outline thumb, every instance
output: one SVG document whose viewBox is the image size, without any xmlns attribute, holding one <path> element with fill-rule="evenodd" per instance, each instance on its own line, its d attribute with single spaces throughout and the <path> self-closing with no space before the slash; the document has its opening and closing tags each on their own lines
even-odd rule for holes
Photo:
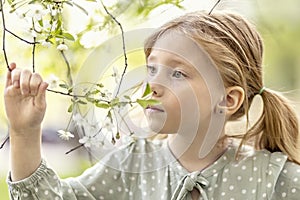
<svg viewBox="0 0 300 200">
<path fill-rule="evenodd" d="M 36 103 L 37 105 L 42 107 L 43 108 L 47 107 L 46 106 L 46 92 L 48 85 L 48 83 L 44 82 L 42 82 L 39 87 L 38 92 L 36 98 Z"/>
</svg>

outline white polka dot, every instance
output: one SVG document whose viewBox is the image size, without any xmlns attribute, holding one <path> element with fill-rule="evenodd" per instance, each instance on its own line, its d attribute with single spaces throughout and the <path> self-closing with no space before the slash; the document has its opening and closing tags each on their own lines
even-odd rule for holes
<svg viewBox="0 0 300 200">
<path fill-rule="evenodd" d="M 125 188 L 125 192 L 129 192 L 129 189 L 127 188 Z"/>
<path fill-rule="evenodd" d="M 131 191 L 129 191 L 129 196 L 132 196 L 133 194 L 133 192 Z"/>
<path fill-rule="evenodd" d="M 165 187 L 164 190 L 167 191 L 168 189 L 168 187 Z"/>
<path fill-rule="evenodd" d="M 232 191 L 234 188 L 233 184 L 232 186 L 231 184 L 229 187 L 229 191 L 230 189 Z"/>
<path fill-rule="evenodd" d="M 270 184 L 269 182 L 267 185 L 268 188 L 271 188 L 272 186 L 271 182 Z"/>
<path fill-rule="evenodd" d="M 266 192 L 265 194 L 264 192 L 262 195 L 263 198 L 266 198 L 267 196 Z"/>
<path fill-rule="evenodd" d="M 218 175 L 218 173 L 216 173 L 212 176 L 217 177 Z"/>
<path fill-rule="evenodd" d="M 23 194 L 24 197 L 28 197 L 28 194 L 26 193 Z"/>
<path fill-rule="evenodd" d="M 218 171 L 215 169 L 213 169 L 213 173 L 216 173 Z"/>
<path fill-rule="evenodd" d="M 137 169 L 139 167 L 139 163 L 136 163 L 135 166 Z"/>
<path fill-rule="evenodd" d="M 221 195 L 224 196 L 227 194 L 224 192 L 222 192 Z"/>
<path fill-rule="evenodd" d="M 48 189 L 47 191 L 46 189 L 44 192 L 45 195 L 48 195 L 49 193 Z"/>
<path fill-rule="evenodd" d="M 152 189 L 150 190 L 155 191 L 155 188 L 153 187 L 150 188 Z"/>
<path fill-rule="evenodd" d="M 256 160 L 258 158 L 255 156 L 254 155 L 253 160 Z"/>
<path fill-rule="evenodd" d="M 154 180 L 155 178 L 154 174 L 153 176 L 152 174 L 151 179 Z"/>
<path fill-rule="evenodd" d="M 72 189 L 69 188 L 68 191 L 69 195 L 70 194 L 72 193 Z"/>
<path fill-rule="evenodd" d="M 268 175 L 272 175 L 272 171 L 270 170 L 268 173 Z"/>
<path fill-rule="evenodd" d="M 257 181 L 258 183 L 262 182 L 262 179 L 260 178 L 259 177 Z"/>
<path fill-rule="evenodd" d="M 224 155 L 223 160 L 227 160 L 227 156 L 225 156 Z"/>
<path fill-rule="evenodd" d="M 218 188 L 218 184 L 214 184 L 216 185 L 213 187 Z"/>
<path fill-rule="evenodd" d="M 252 189 L 252 194 L 255 194 L 256 193 L 256 189 Z"/>
<path fill-rule="evenodd" d="M 117 189 L 118 192 L 121 192 L 122 191 L 122 187 L 118 186 Z"/>
<path fill-rule="evenodd" d="M 280 158 L 277 158 L 276 161 L 279 162 L 283 159 Z"/>
<path fill-rule="evenodd" d="M 143 184 L 147 184 L 147 180 L 146 182 L 145 178 L 142 182 Z"/>
<path fill-rule="evenodd" d="M 237 180 L 240 180 L 238 181 L 242 180 L 242 177 L 241 176 L 237 176 Z"/>
<path fill-rule="evenodd" d="M 250 177 L 249 180 L 251 183 L 253 181 L 253 177 Z"/>
<path fill-rule="evenodd" d="M 143 196 L 147 196 L 147 192 L 145 190 L 143 193 Z"/>
<path fill-rule="evenodd" d="M 104 180 L 102 180 L 102 184 L 105 185 L 106 183 L 106 181 Z"/>
<path fill-rule="evenodd" d="M 254 166 L 253 171 L 257 171 L 258 169 L 259 168 L 255 167 Z"/>
<path fill-rule="evenodd" d="M 236 200 L 234 198 L 230 198 L 230 200 Z"/>
<path fill-rule="evenodd" d="M 284 192 L 282 193 L 282 197 L 286 197 L 287 194 Z"/>
<path fill-rule="evenodd" d="M 242 191 L 242 194 L 246 194 L 247 192 L 247 190 L 246 189 L 242 189 L 241 193 Z"/>
<path fill-rule="evenodd" d="M 224 173 L 228 173 L 229 169 L 227 167 L 224 171 Z"/>
<path fill-rule="evenodd" d="M 91 186 L 91 190 L 94 191 L 95 191 L 96 187 L 95 189 L 95 186 Z"/>
<path fill-rule="evenodd" d="M 133 177 L 132 175 L 130 178 L 131 181 L 134 181 L 135 179 L 134 175 Z"/>
<path fill-rule="evenodd" d="M 285 169 L 284 168 L 283 173 L 287 173 L 287 169 Z"/>
<path fill-rule="evenodd" d="M 56 175 L 54 175 L 53 178 L 54 180 L 58 179 Z"/>
<path fill-rule="evenodd" d="M 104 170 L 106 174 L 107 172 L 108 174 L 108 169 L 107 168 Z"/>
<path fill-rule="evenodd" d="M 83 196 L 87 197 L 87 192 L 86 194 L 84 191 Z"/>
<path fill-rule="evenodd" d="M 300 169 L 297 169 L 297 173 L 300 173 Z"/>
<path fill-rule="evenodd" d="M 108 192 L 110 193 L 108 194 L 113 194 L 115 192 L 111 189 L 110 188 Z"/>
<path fill-rule="evenodd" d="M 34 189 L 36 193 L 38 192 L 38 188 L 36 188 Z"/>
<path fill-rule="evenodd" d="M 286 183 L 283 181 L 279 184 L 282 186 Z"/>
<path fill-rule="evenodd" d="M 102 196 L 100 196 L 99 199 L 102 200 L 105 198 Z"/>
<path fill-rule="evenodd" d="M 223 182 L 227 182 L 227 178 L 223 178 Z"/>
<path fill-rule="evenodd" d="M 246 170 L 246 166 L 244 164 L 242 167 L 242 170 Z"/>
<path fill-rule="evenodd" d="M 298 177 L 296 177 L 292 180 L 295 182 L 299 181 L 298 180 Z"/>
<path fill-rule="evenodd" d="M 208 191 L 212 191 L 212 187 L 210 187 L 209 186 Z"/>
<path fill-rule="evenodd" d="M 114 180 L 117 180 L 118 178 L 117 174 L 116 176 L 115 174 L 113 177 Z"/>
<path fill-rule="evenodd" d="M 294 188 L 290 191 L 293 193 L 297 192 L 296 191 L 296 188 Z"/>
</svg>

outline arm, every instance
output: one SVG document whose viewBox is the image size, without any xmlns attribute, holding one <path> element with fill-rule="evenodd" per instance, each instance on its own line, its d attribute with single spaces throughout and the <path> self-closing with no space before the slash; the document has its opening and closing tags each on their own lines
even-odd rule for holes
<svg viewBox="0 0 300 200">
<path fill-rule="evenodd" d="M 12 181 L 17 181 L 25 178 L 29 176 L 37 169 L 41 162 L 41 124 L 45 114 L 46 106 L 45 95 L 48 84 L 44 82 L 39 74 L 33 73 L 27 70 L 23 70 L 17 69 L 15 64 L 10 65 L 11 72 L 8 72 L 4 94 L 6 112 L 9 122 L 10 127 L 9 129 L 10 135 L 11 175 Z"/>
</svg>

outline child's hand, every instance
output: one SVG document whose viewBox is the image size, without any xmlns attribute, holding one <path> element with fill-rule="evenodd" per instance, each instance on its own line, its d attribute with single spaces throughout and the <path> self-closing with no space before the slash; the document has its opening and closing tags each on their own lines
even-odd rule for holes
<svg viewBox="0 0 300 200">
<path fill-rule="evenodd" d="M 11 72 L 7 72 L 7 77 L 6 84 L 4 92 L 4 98 L 5 102 L 6 112 L 10 125 L 11 132 L 15 133 L 19 136 L 23 136 L 30 137 L 31 133 L 36 133 L 41 127 L 41 123 L 44 117 L 46 106 L 45 95 L 48 84 L 44 82 L 40 75 L 36 73 L 32 73 L 28 70 L 23 70 L 16 68 L 16 64 L 12 63 L 10 66 Z"/>
</svg>

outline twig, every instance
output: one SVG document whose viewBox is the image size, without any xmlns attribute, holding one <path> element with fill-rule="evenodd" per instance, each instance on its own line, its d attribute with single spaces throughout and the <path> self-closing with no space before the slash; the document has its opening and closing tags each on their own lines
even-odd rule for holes
<svg viewBox="0 0 300 200">
<path fill-rule="evenodd" d="M 6 65 L 8 70 L 11 71 L 10 67 L 9 66 L 6 50 L 5 46 L 6 42 L 6 27 L 5 20 L 4 11 L 3 4 L 2 0 L 0 0 L 1 14 L 2 22 L 3 26 L 2 41 L 3 45 L 2 43 L 2 48 L 3 52 Z"/>
<path fill-rule="evenodd" d="M 75 98 L 86 98 L 86 95 L 74 95 L 70 93 L 63 92 L 50 89 L 48 89 L 46 90 L 53 93 L 60 94 L 66 96 L 72 97 Z M 110 101 L 103 99 L 98 99 L 98 100 L 106 103 L 110 103 Z"/>
<path fill-rule="evenodd" d="M 2 149 L 6 143 L 6 141 L 7 143 L 9 139 L 9 135 L 7 135 L 5 139 L 2 143 L 0 147 L 0 149 Z"/>
<path fill-rule="evenodd" d="M 121 23 L 109 12 L 107 8 L 104 4 L 102 0 L 100 1 L 105 11 L 113 20 L 119 27 L 121 31 L 122 41 L 123 50 L 124 60 L 124 66 L 125 64 L 122 75 L 121 76 L 117 91 L 115 95 L 115 97 L 119 94 L 121 85 L 124 77 L 127 70 L 128 64 L 127 60 L 128 60 L 126 52 L 126 47 L 125 42 L 124 31 Z"/>
<path fill-rule="evenodd" d="M 218 0 L 212 8 L 208 14 L 209 15 L 211 15 L 212 12 L 215 8 L 221 1 L 222 0 Z"/>
<path fill-rule="evenodd" d="M 35 56 L 36 42 L 36 37 L 32 38 L 34 39 L 32 51 L 32 70 L 34 74 L 35 72 Z"/>
<path fill-rule="evenodd" d="M 68 154 L 84 146 L 84 144 L 81 144 L 73 148 L 66 152 L 64 153 L 67 154 Z"/>
<path fill-rule="evenodd" d="M 31 45 L 39 44 L 40 43 L 35 41 L 31 42 L 29 41 L 24 39 L 12 32 L 6 28 L 5 27 L 5 31 L 9 33 L 20 40 L 30 45 Z"/>
<path fill-rule="evenodd" d="M 66 63 L 67 67 L 67 76 L 69 80 L 69 85 L 73 86 L 71 85 L 73 85 L 73 81 L 71 73 L 71 67 L 69 62 L 63 50 L 60 50 L 60 52 L 63 58 L 65 63 Z"/>
</svg>

